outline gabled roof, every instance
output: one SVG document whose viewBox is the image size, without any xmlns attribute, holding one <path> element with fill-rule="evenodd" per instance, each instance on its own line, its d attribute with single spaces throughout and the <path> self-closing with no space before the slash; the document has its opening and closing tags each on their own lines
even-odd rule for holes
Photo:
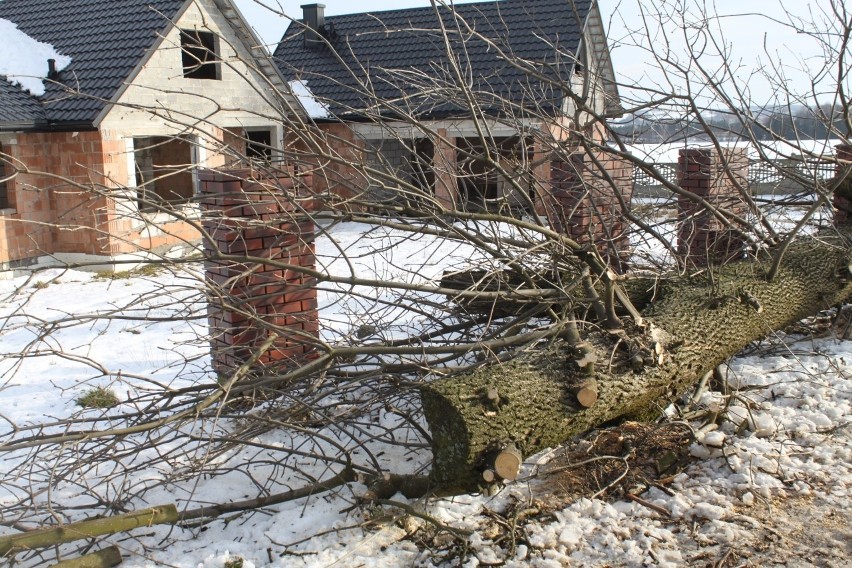
<svg viewBox="0 0 852 568">
<path fill-rule="evenodd" d="M 61 53 L 72 57 L 72 63 L 55 78 L 62 86 L 46 80 L 46 94 L 38 99 L 21 92 L 31 102 L 25 103 L 17 94 L 11 94 L 5 79 L 0 81 L 0 122 L 14 122 L 29 118 L 38 123 L 48 125 L 60 123 L 89 127 L 144 57 L 148 49 L 156 42 L 168 23 L 178 15 L 186 0 L 1 0 L 0 16 L 17 24 L 18 28 L 37 40 L 51 44 Z M 41 116 L 26 109 L 34 109 L 33 103 L 43 107 Z M 81 92 L 81 96 L 70 95 L 69 90 Z M 3 120 L 5 115 L 13 120 Z"/>
<path fill-rule="evenodd" d="M 452 101 L 457 95 L 442 26 L 446 29 L 453 55 L 466 82 L 472 86 L 484 111 L 490 113 L 505 112 L 503 102 L 507 100 L 521 108 L 537 107 L 545 112 L 557 112 L 561 107 L 563 96 L 561 86 L 571 81 L 587 22 L 594 0 L 501 0 L 458 5 L 454 9 L 429 7 L 326 17 L 326 37 L 334 48 L 305 46 L 304 41 L 305 26 L 300 22 L 292 22 L 275 51 L 275 61 L 286 78 L 304 82 L 317 99 L 327 104 L 335 117 L 355 119 L 377 112 L 387 116 L 394 115 L 393 109 L 375 107 L 379 100 L 394 101 L 399 107 L 423 117 L 433 117 L 470 114 L 467 106 Z"/>
</svg>

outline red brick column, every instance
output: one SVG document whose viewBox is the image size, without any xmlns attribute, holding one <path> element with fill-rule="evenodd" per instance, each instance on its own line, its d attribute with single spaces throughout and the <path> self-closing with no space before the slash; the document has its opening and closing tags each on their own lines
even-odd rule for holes
<svg viewBox="0 0 852 568">
<path fill-rule="evenodd" d="M 850 212 L 852 209 L 852 202 L 848 199 L 835 192 L 833 197 L 834 213 L 834 219 L 835 225 L 845 224 L 849 222 Z M 852 145 L 840 144 L 835 147 L 836 151 L 835 157 L 837 161 L 836 170 L 836 176 L 839 177 L 847 173 L 852 165 Z"/>
<path fill-rule="evenodd" d="M 435 174 L 435 197 L 439 204 L 447 210 L 452 210 L 459 206 L 459 197 L 457 184 L 458 178 L 457 152 L 455 145 L 455 138 L 449 137 L 447 129 L 437 129 L 438 137 L 435 143 L 435 150 L 433 162 L 433 170 Z"/>
<path fill-rule="evenodd" d="M 210 289 L 208 312 L 214 368 L 221 375 L 226 375 L 242 364 L 275 332 L 279 337 L 258 361 L 258 369 L 299 364 L 314 353 L 319 327 L 316 282 L 301 269 L 315 270 L 315 225 L 303 209 L 314 205 L 312 200 L 302 198 L 312 183 L 308 176 L 287 175 L 273 179 L 256 179 L 252 170 L 235 170 L 225 172 L 203 171 L 199 175 L 205 219 L 205 227 L 206 274 Z M 227 260 L 215 258 L 219 253 L 239 257 Z M 284 264 L 280 267 L 265 262 L 266 258 Z"/>
<path fill-rule="evenodd" d="M 740 148 L 726 150 L 725 160 L 715 149 L 693 148 L 680 150 L 678 162 L 678 184 L 684 189 L 702 198 L 715 207 L 743 215 L 747 212 L 746 206 L 737 189 L 734 180 L 744 187 L 747 183 L 748 163 L 747 150 Z M 678 251 L 687 263 L 696 266 L 706 266 L 711 263 L 720 263 L 738 257 L 742 251 L 744 241 L 704 208 L 686 197 L 678 196 Z"/>
<path fill-rule="evenodd" d="M 554 159 L 551 163 L 551 206 L 547 208 L 551 227 L 581 243 L 595 243 L 599 252 L 613 266 L 625 269 L 624 264 L 630 253 L 628 233 L 629 225 L 623 214 L 617 194 L 629 205 L 633 189 L 633 165 L 627 160 L 613 154 L 599 153 L 593 158 L 579 152 L 571 156 L 570 160 Z"/>
</svg>

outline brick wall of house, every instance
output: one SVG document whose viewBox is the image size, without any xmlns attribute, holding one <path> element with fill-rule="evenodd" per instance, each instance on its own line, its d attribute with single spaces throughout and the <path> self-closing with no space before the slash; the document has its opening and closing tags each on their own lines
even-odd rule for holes
<svg viewBox="0 0 852 568">
<path fill-rule="evenodd" d="M 16 144 L 4 144 L 4 149 L 30 171 L 20 171 L 9 185 L 12 209 L 0 213 L 0 265 L 25 266 L 44 256 L 59 253 L 111 256 L 148 251 L 160 251 L 175 246 L 196 243 L 200 240 L 200 232 L 191 224 L 171 218 L 158 223 L 145 223 L 135 208 L 135 188 L 127 187 L 129 177 L 127 147 L 124 139 L 111 132 L 89 132 L 20 133 L 16 135 Z"/>
<path fill-rule="evenodd" d="M 54 182 L 33 174 L 21 174 L 7 182 L 10 209 L 4 210 L 0 215 L 0 269 L 7 263 L 15 264 L 25 264 L 52 249 L 52 232 L 48 223 L 52 218 L 52 209 L 49 192 L 38 189 L 42 185 Z M 46 170 L 49 157 L 41 148 L 6 143 L 3 150 L 11 156 L 11 163 L 6 169 L 7 175 L 13 174 L 12 164 L 27 163 L 32 170 Z M 22 223 L 21 218 L 21 211 L 31 211 L 34 223 Z"/>
<path fill-rule="evenodd" d="M 294 176 L 291 168 L 290 174 L 276 179 L 256 180 L 251 170 L 236 170 L 225 172 L 204 171 L 200 176 L 205 221 L 206 272 L 211 294 L 208 310 L 214 367 L 223 377 L 242 364 L 275 332 L 278 336 L 271 348 L 260 356 L 259 367 L 270 367 L 295 364 L 310 357 L 315 349 L 319 326 L 316 281 L 303 270 L 315 270 L 314 222 L 301 210 L 313 203 L 303 198 L 311 184 L 311 176 Z M 254 260 L 243 258 L 228 260 L 215 258 L 219 254 L 258 257 Z M 279 267 L 259 260 L 269 259 L 285 264 Z"/>
<path fill-rule="evenodd" d="M 545 195 L 547 214 L 552 227 L 562 233 L 581 243 L 595 243 L 600 253 L 613 266 L 620 267 L 630 252 L 628 233 L 628 224 L 622 213 L 621 199 L 626 204 L 630 203 L 633 187 L 633 166 L 629 161 L 613 154 L 598 152 L 593 157 L 579 152 L 567 160 L 554 157 L 551 162 L 550 177 L 550 195 Z"/>
<path fill-rule="evenodd" d="M 26 263 L 44 255 L 59 252 L 79 252 L 98 254 L 105 243 L 93 229 L 97 224 L 98 214 L 104 212 L 104 199 L 84 188 L 75 187 L 75 184 L 103 186 L 103 153 L 99 132 L 86 132 L 32 133 L 20 133 L 16 135 L 16 143 L 7 146 L 10 154 L 24 165 L 28 171 L 20 171 L 11 184 L 11 200 L 15 211 L 0 217 L 0 262 Z"/>
<path fill-rule="evenodd" d="M 587 155 L 580 161 L 565 162 L 554 158 L 548 145 L 534 140 L 531 155 L 531 186 L 537 195 L 536 210 L 539 215 L 546 215 L 553 226 L 582 242 L 594 241 L 600 244 L 600 253 L 619 264 L 629 253 L 628 226 L 622 214 L 618 193 L 628 205 L 632 196 L 632 163 L 610 153 L 597 152 L 593 159 Z M 327 196 L 326 205 L 344 209 L 360 209 L 353 201 L 365 197 L 368 190 L 366 178 L 355 168 L 342 162 L 348 160 L 356 164 L 371 160 L 365 154 L 366 144 L 358 139 L 349 125 L 343 123 L 321 124 L 322 146 L 338 159 L 329 161 L 313 158 L 303 144 L 291 139 L 288 144 L 291 153 L 305 161 L 305 168 L 314 172 L 313 190 L 319 196 Z M 449 210 L 459 206 L 458 167 L 456 140 L 445 128 L 437 128 L 433 163 L 436 200 Z M 391 142 L 370 144 L 371 148 L 389 151 L 382 158 L 385 162 L 398 163 L 401 145 Z"/>
<path fill-rule="evenodd" d="M 746 187 L 748 176 L 748 157 L 746 148 L 729 148 L 722 156 L 714 149 L 706 148 L 680 149 L 678 164 L 678 185 L 716 207 L 744 216 L 748 210 L 736 186 Z M 738 257 L 742 252 L 743 240 L 727 228 L 724 223 L 694 201 L 682 195 L 678 201 L 678 251 L 688 265 L 704 266 Z"/>
<path fill-rule="evenodd" d="M 300 140 L 288 139 L 286 143 L 289 152 L 299 164 L 298 168 L 300 172 L 310 172 L 312 176 L 312 191 L 327 207 L 344 210 L 361 210 L 362 206 L 358 204 L 368 189 L 368 181 L 352 164 L 361 164 L 365 159 L 365 143 L 358 139 L 349 125 L 341 123 L 330 123 L 318 126 L 319 145 L 333 157 L 329 159 L 317 155 Z"/>
</svg>

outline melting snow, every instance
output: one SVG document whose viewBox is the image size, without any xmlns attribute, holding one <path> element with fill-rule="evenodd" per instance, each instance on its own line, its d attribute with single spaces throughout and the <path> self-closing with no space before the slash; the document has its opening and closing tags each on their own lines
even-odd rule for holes
<svg viewBox="0 0 852 568">
<path fill-rule="evenodd" d="M 318 100 L 308 86 L 307 81 L 299 80 L 290 81 L 289 86 L 292 92 L 303 106 L 310 117 L 314 119 L 323 118 L 330 118 L 331 114 L 328 105 Z"/>
<path fill-rule="evenodd" d="M 52 45 L 38 41 L 18 29 L 16 24 L 0 17 L 0 76 L 5 76 L 8 81 L 19 86 L 24 90 L 35 96 L 42 96 L 45 91 L 44 79 L 48 76 L 48 59 L 55 59 L 57 70 L 62 70 L 70 64 L 71 58 L 58 53 Z"/>
</svg>

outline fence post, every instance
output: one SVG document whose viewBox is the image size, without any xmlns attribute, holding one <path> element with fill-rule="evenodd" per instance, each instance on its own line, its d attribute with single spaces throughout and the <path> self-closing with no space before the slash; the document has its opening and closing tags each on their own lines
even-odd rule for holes
<svg viewBox="0 0 852 568">
<path fill-rule="evenodd" d="M 746 206 L 737 189 L 734 180 L 743 186 L 747 185 L 748 173 L 748 159 L 747 150 L 743 148 L 726 148 L 724 158 L 713 148 L 688 148 L 679 150 L 678 167 L 678 185 L 694 194 L 719 209 L 742 215 L 746 213 Z M 703 267 L 715 263 L 722 263 L 741 255 L 744 244 L 743 240 L 703 207 L 685 196 L 678 196 L 678 252 L 687 263 L 697 267 Z"/>
<path fill-rule="evenodd" d="M 208 284 L 208 315 L 214 369 L 222 376 L 226 376 L 249 359 L 255 351 L 274 333 L 278 336 L 269 349 L 257 359 L 257 371 L 301 363 L 314 353 L 319 331 L 316 279 L 305 271 L 315 270 L 315 225 L 308 212 L 313 202 L 303 197 L 311 183 L 310 176 L 298 176 L 291 170 L 282 172 L 276 177 L 261 176 L 252 170 L 208 171 L 199 172 L 201 200 L 204 213 L 206 276 Z"/>
</svg>

